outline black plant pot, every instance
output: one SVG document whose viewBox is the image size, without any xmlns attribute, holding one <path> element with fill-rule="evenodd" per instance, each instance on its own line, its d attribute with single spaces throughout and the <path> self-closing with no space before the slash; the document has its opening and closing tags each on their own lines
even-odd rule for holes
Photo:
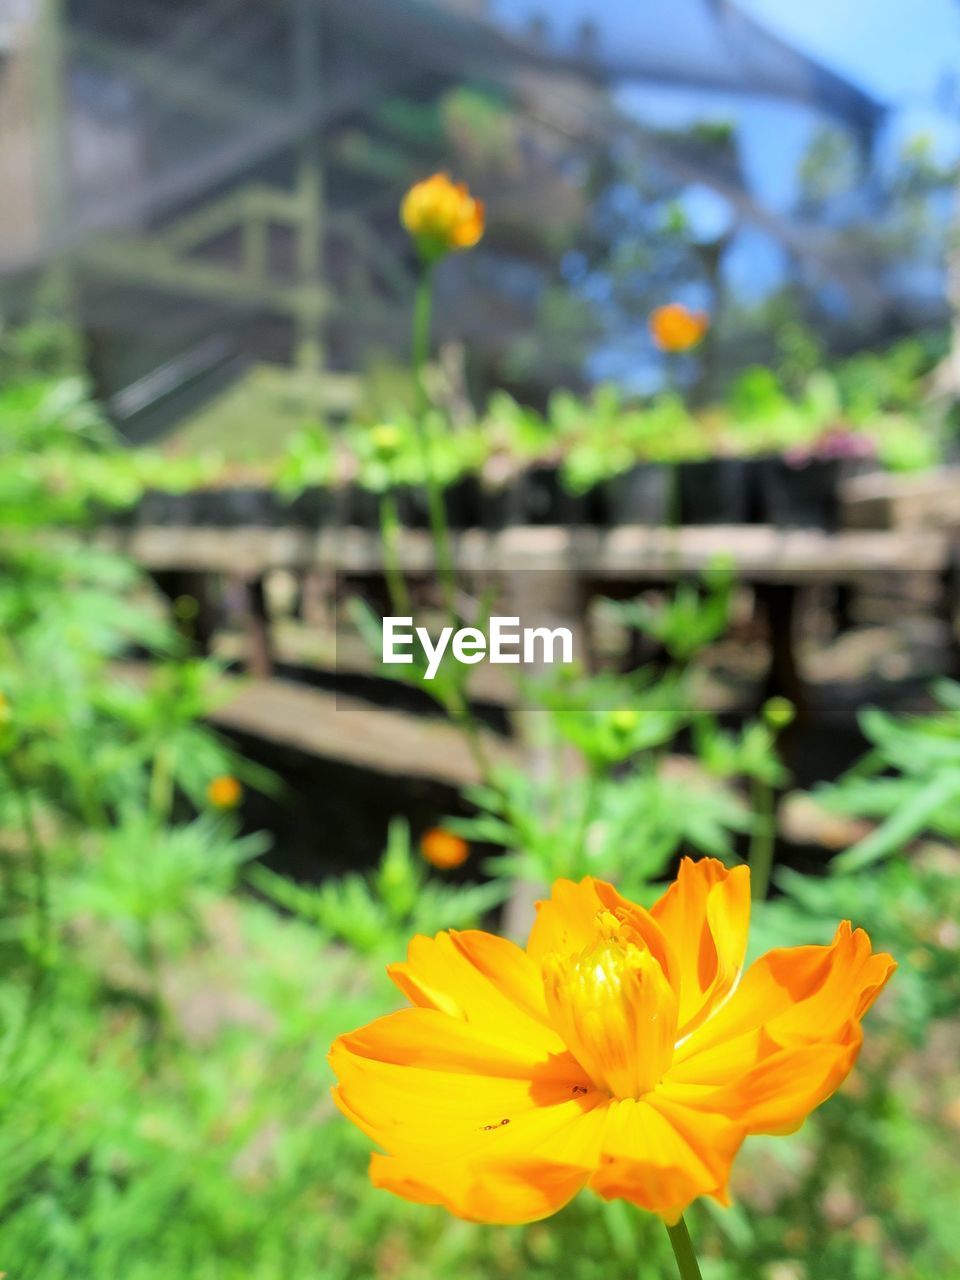
<svg viewBox="0 0 960 1280">
<path fill-rule="evenodd" d="M 305 489 L 285 505 L 284 510 L 285 523 L 304 529 L 315 530 L 328 526 L 334 522 L 335 504 L 334 491 L 327 488 L 316 486 Z"/>
<path fill-rule="evenodd" d="M 212 529 L 219 529 L 227 523 L 227 502 L 225 502 L 223 489 L 197 489 L 193 497 L 193 507 L 191 524 Z"/>
<path fill-rule="evenodd" d="M 520 475 L 517 484 L 517 497 L 522 518 L 520 522 L 532 525 L 574 525 L 588 523 L 588 502 L 585 495 L 574 495 L 563 486 L 559 469 L 555 466 L 539 465 L 529 468 Z"/>
<path fill-rule="evenodd" d="M 251 487 L 224 488 L 215 494 L 216 504 L 211 514 L 213 518 L 203 521 L 222 527 L 234 528 L 243 527 L 269 528 L 282 526 L 285 522 L 285 507 L 275 493 L 270 489 Z"/>
<path fill-rule="evenodd" d="M 479 522 L 481 527 L 490 532 L 496 532 L 524 522 L 524 516 L 521 487 L 515 479 L 504 484 L 488 487 L 481 486 L 479 494 Z"/>
<path fill-rule="evenodd" d="M 607 479 L 600 488 L 598 519 L 607 526 L 630 524 L 661 526 L 668 522 L 669 516 L 671 477 L 669 468 L 662 464 L 640 464 Z"/>
<path fill-rule="evenodd" d="M 838 459 L 813 459 L 800 465 L 792 465 L 781 456 L 762 459 L 761 481 L 762 512 L 766 521 L 780 528 L 815 528 L 833 531 L 839 526 L 839 485 L 842 468 Z"/>
<path fill-rule="evenodd" d="M 399 523 L 410 529 L 425 530 L 430 529 L 429 502 L 426 489 L 420 486 L 406 485 L 395 488 L 393 492 Z"/>
<path fill-rule="evenodd" d="M 483 498 L 478 478 L 474 476 L 464 476 L 443 488 L 444 510 L 448 526 L 456 531 L 479 526 L 482 520 Z M 411 486 L 397 491 L 398 512 L 402 523 L 411 528 L 425 530 L 430 528 L 429 498 L 425 487 Z"/>
<path fill-rule="evenodd" d="M 448 521 L 452 528 L 460 530 L 476 527 L 481 523 L 482 498 L 480 483 L 476 475 L 464 475 L 445 489 L 444 496 Z"/>
<path fill-rule="evenodd" d="M 681 463 L 678 474 L 680 523 L 687 525 L 744 524 L 750 521 L 755 509 L 754 488 L 755 470 L 750 460 L 739 458 L 717 458 L 695 462 Z"/>
<path fill-rule="evenodd" d="M 354 483 L 347 488 L 344 494 L 344 524 L 370 530 L 380 530 L 380 507 L 381 495 Z"/>
<path fill-rule="evenodd" d="M 196 491 L 184 493 L 173 493 L 161 491 L 150 491 L 144 494 L 138 509 L 138 522 L 143 525 L 156 526 L 188 526 L 196 523 L 204 491 Z"/>
<path fill-rule="evenodd" d="M 332 526 L 343 527 L 349 523 L 349 513 L 352 494 L 352 486 L 339 484 L 329 490 L 329 522 Z"/>
<path fill-rule="evenodd" d="M 89 509 L 90 517 L 94 524 L 103 525 L 115 529 L 133 529 L 140 521 L 141 507 L 139 503 L 120 507 L 109 506 L 101 503 L 92 503 Z"/>
</svg>

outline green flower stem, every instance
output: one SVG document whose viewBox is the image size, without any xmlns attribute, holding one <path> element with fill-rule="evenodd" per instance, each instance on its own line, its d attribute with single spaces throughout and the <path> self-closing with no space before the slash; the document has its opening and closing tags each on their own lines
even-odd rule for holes
<svg viewBox="0 0 960 1280">
<path fill-rule="evenodd" d="M 393 610 L 398 616 L 409 616 L 412 612 L 408 589 L 397 554 L 397 537 L 399 522 L 395 497 L 389 490 L 381 496 L 379 509 L 381 536 L 384 550 L 384 565 L 388 592 Z"/>
<path fill-rule="evenodd" d="M 667 1224 L 666 1228 L 677 1263 L 679 1273 L 681 1280 L 702 1280 L 702 1276 L 688 1229 L 682 1216 L 674 1226 Z"/>
<path fill-rule="evenodd" d="M 160 742 L 155 751 L 149 785 L 149 793 L 148 797 L 149 809 L 159 827 L 168 821 L 172 811 L 174 786 L 173 765 L 168 746 Z"/>
<path fill-rule="evenodd" d="M 479 728 L 464 694 L 459 690 L 454 690 L 446 700 L 447 710 L 458 727 L 462 731 L 483 783 L 486 787 L 497 789 L 493 768 L 487 753 Z"/>
<path fill-rule="evenodd" d="M 581 858 L 585 858 L 589 830 L 594 817 L 600 781 L 600 769 L 592 763 L 589 767 L 584 787 L 583 805 L 581 811 L 577 832 L 576 846 Z"/>
<path fill-rule="evenodd" d="M 433 264 L 424 262 L 415 297 L 413 323 L 413 360 L 417 402 L 416 423 L 427 495 L 430 525 L 445 604 L 451 618 L 455 620 L 455 580 L 444 497 L 434 471 L 427 415 L 429 405 L 424 375 L 429 352 L 433 294 Z"/>
<path fill-rule="evenodd" d="M 423 261 L 414 303 L 413 326 L 413 366 L 416 395 L 416 424 L 427 495 L 430 524 L 444 604 L 452 625 L 457 626 L 456 583 L 444 497 L 434 470 L 427 416 L 429 405 L 424 375 L 430 344 L 433 294 L 433 261 Z M 464 734 L 485 785 L 493 785 L 493 771 L 468 702 L 462 691 L 452 691 L 444 701 L 448 713 Z"/>
<path fill-rule="evenodd" d="M 748 858 L 751 875 L 751 894 L 754 901 L 763 901 L 768 893 L 772 872 L 776 830 L 774 793 L 771 786 L 755 778 L 752 785 L 752 793 L 755 823 L 751 837 Z"/>
</svg>

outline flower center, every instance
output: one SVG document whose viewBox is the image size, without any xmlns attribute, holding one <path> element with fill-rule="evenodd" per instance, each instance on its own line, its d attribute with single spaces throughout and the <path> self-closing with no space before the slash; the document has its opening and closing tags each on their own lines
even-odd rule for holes
<svg viewBox="0 0 960 1280">
<path fill-rule="evenodd" d="M 570 1051 L 597 1087 L 607 1090 L 615 1098 L 637 1098 L 655 1088 L 672 1061 L 677 1023 L 677 1000 L 661 966 L 642 941 L 625 938 L 610 913 L 600 913 L 598 941 L 577 955 L 562 957 L 555 954 L 544 957 L 543 974 L 546 1003 L 553 1023 Z"/>
</svg>

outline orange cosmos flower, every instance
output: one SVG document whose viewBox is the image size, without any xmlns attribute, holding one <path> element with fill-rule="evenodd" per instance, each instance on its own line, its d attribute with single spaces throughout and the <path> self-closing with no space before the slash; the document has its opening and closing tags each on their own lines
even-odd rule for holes
<svg viewBox="0 0 960 1280">
<path fill-rule="evenodd" d="M 440 829 L 433 829 L 425 833 L 421 841 L 421 852 L 424 859 L 436 868 L 444 870 L 456 868 L 465 862 L 469 854 L 469 846 L 462 838 L 453 833 Z"/>
<path fill-rule="evenodd" d="M 239 781 L 231 775 L 222 775 L 215 778 L 208 784 L 206 794 L 209 804 L 216 809 L 227 810 L 235 808 L 240 802 L 242 795 L 242 787 Z"/>
<path fill-rule="evenodd" d="M 479 930 L 413 938 L 406 962 L 390 966 L 389 975 L 414 1005 L 337 1039 L 331 1053 L 337 1106 L 384 1150 L 371 1158 L 372 1183 L 418 1203 L 440 1204 L 459 1217 L 479 1222 L 517 1223 L 547 1217 L 587 1185 L 606 1199 L 623 1198 L 674 1223 L 694 1199 L 705 1194 L 725 1203 L 731 1164 L 746 1134 L 790 1132 L 838 1087 L 852 1067 L 862 1042 L 861 1020 L 896 966 L 888 955 L 873 953 L 866 933 L 841 923 L 832 944 L 771 951 L 743 972 L 750 906 L 749 871 L 709 859 L 683 862 L 677 880 L 649 911 L 623 898 L 611 885 L 588 877 L 578 883 L 560 879 L 540 909 L 525 949 Z"/>
<path fill-rule="evenodd" d="M 655 345 L 661 350 L 670 353 L 681 353 L 690 350 L 701 342 L 709 328 L 709 319 L 705 312 L 691 310 L 680 303 L 671 303 L 656 308 L 649 317 L 649 329 Z"/>
<path fill-rule="evenodd" d="M 467 249 L 477 244 L 483 235 L 485 220 L 484 203 L 473 197 L 465 183 L 454 183 L 446 173 L 438 173 L 412 186 L 404 197 L 400 209 L 401 222 L 416 242 L 421 257 L 428 262 L 434 262 L 450 251 Z"/>
</svg>

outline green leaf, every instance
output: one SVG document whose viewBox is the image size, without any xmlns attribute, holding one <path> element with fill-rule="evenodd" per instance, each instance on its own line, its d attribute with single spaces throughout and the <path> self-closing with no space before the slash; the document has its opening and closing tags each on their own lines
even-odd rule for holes
<svg viewBox="0 0 960 1280">
<path fill-rule="evenodd" d="M 944 804 L 960 798 L 960 771 L 951 770 L 936 777 L 918 792 L 884 824 L 851 849 L 833 859 L 832 868 L 842 874 L 859 870 L 890 856 L 923 831 L 932 817 Z"/>
</svg>

